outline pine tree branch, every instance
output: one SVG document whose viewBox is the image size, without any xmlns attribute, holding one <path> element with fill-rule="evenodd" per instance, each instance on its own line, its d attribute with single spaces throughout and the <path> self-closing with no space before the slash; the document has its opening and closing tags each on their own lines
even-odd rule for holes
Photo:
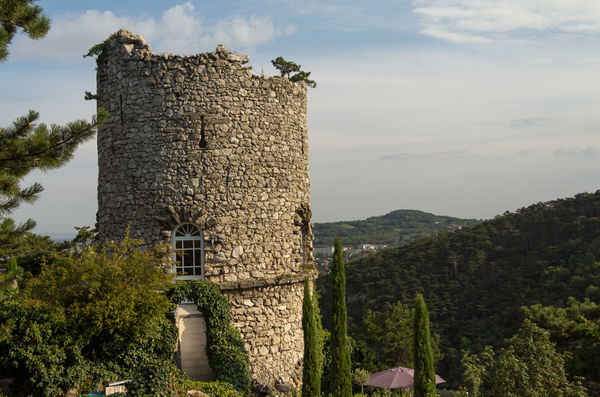
<svg viewBox="0 0 600 397">
<path fill-rule="evenodd" d="M 70 158 L 76 146 L 85 141 L 92 138 L 95 132 L 107 115 L 106 111 L 99 109 L 98 116 L 94 117 L 90 124 L 82 120 L 70 123 L 63 127 L 52 125 L 49 133 L 45 124 L 40 124 L 32 132 L 33 122 L 39 116 L 35 111 L 26 116 L 19 118 L 0 140 L 12 143 L 12 147 L 0 149 L 0 169 L 29 172 L 33 168 L 53 168 L 61 165 Z"/>
<path fill-rule="evenodd" d="M 2 0 L 0 3 L 0 62 L 5 61 L 8 56 L 8 47 L 19 27 L 33 39 L 38 39 L 44 37 L 48 31 L 50 26 L 50 20 L 43 12 L 42 8 L 36 5 L 31 5 L 36 0 Z"/>
</svg>

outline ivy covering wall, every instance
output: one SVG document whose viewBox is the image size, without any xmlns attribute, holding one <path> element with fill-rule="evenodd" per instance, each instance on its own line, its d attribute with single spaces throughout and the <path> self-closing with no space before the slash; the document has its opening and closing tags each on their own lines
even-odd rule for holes
<svg viewBox="0 0 600 397">
<path fill-rule="evenodd" d="M 209 363 L 215 374 L 218 381 L 230 383 L 240 392 L 247 393 L 250 387 L 250 365 L 249 358 L 239 331 L 230 325 L 231 320 L 230 313 L 230 304 L 228 300 L 221 292 L 217 285 L 208 281 L 195 280 L 178 282 L 167 294 L 172 303 L 178 303 L 186 300 L 195 302 L 206 321 L 207 335 L 207 352 Z"/>
</svg>

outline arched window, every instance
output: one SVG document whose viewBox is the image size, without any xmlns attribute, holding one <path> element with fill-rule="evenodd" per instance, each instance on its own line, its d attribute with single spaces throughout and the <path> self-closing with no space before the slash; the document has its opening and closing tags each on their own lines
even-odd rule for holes
<svg viewBox="0 0 600 397">
<path fill-rule="evenodd" d="M 173 248 L 175 252 L 174 257 L 176 262 L 175 267 L 175 273 L 178 279 L 204 279 L 204 255 L 203 238 L 202 231 L 196 225 L 187 223 L 180 225 L 174 230 L 172 240 Z"/>
</svg>

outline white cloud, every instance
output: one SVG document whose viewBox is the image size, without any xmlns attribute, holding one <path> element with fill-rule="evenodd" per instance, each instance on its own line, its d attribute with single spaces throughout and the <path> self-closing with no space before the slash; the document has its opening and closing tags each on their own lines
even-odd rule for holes
<svg viewBox="0 0 600 397">
<path fill-rule="evenodd" d="M 589 34 L 600 33 L 600 2 L 591 0 L 566 1 L 558 0 L 414 0 L 415 7 L 414 12 L 419 15 L 424 26 L 422 33 L 429 36 L 453 42 L 466 42 L 470 41 L 483 42 L 480 35 L 485 35 L 488 40 L 501 38 L 500 33 L 508 33 L 514 37 L 525 31 L 536 32 L 555 32 Z"/>
<path fill-rule="evenodd" d="M 34 41 L 23 35 L 18 35 L 10 47 L 11 60 L 44 58 L 49 59 L 71 61 L 86 53 L 88 48 L 104 39 L 122 27 L 142 36 L 153 46 L 156 52 L 170 52 L 187 54 L 213 50 L 217 44 L 224 44 L 231 49 L 240 49 L 255 46 L 269 41 L 278 36 L 294 34 L 296 28 L 292 25 L 279 26 L 274 23 L 270 16 L 244 16 L 234 15 L 210 24 L 205 24 L 202 15 L 197 13 L 190 1 L 172 7 L 165 11 L 159 20 L 149 16 L 134 17 L 126 15 L 115 15 L 112 11 L 101 12 L 96 10 L 53 16 L 53 25 L 47 36 L 41 40 Z"/>
<path fill-rule="evenodd" d="M 482 36 L 473 35 L 448 31 L 442 28 L 429 27 L 422 30 L 421 32 L 426 35 L 432 37 L 444 40 L 455 43 L 487 43 L 491 42 L 491 40 Z"/>
</svg>

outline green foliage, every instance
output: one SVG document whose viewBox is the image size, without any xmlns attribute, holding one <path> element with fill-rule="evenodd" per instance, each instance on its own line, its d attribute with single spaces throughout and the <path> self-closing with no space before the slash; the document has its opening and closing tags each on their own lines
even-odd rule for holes
<svg viewBox="0 0 600 397">
<path fill-rule="evenodd" d="M 167 361 L 159 361 L 155 362 L 147 363 L 138 368 L 132 380 L 126 383 L 127 396 L 148 396 L 165 397 L 172 396 L 176 391 L 174 386 L 178 383 L 176 379 L 179 370 L 171 363 Z"/>
<path fill-rule="evenodd" d="M 8 262 L 6 268 L 7 273 L 11 273 L 16 271 L 18 266 L 17 262 L 15 258 L 11 258 Z"/>
<path fill-rule="evenodd" d="M 88 52 L 82 56 L 85 58 L 86 57 L 92 57 L 97 56 L 101 54 L 104 48 L 104 47 L 109 40 L 109 38 L 107 38 L 107 39 L 100 43 L 98 43 L 89 48 Z M 87 92 L 86 95 L 87 97 Z"/>
<path fill-rule="evenodd" d="M 314 80 L 309 79 L 311 72 L 307 72 L 299 70 L 295 75 L 291 76 L 290 81 L 295 82 L 304 82 L 308 87 L 312 88 L 316 88 L 317 84 Z"/>
<path fill-rule="evenodd" d="M 88 226 L 79 227 L 75 226 L 77 233 L 75 237 L 71 242 L 73 246 L 89 246 L 97 242 L 97 230 Z"/>
<path fill-rule="evenodd" d="M 522 308 L 526 318 L 550 332 L 550 338 L 560 353 L 568 353 L 565 359 L 565 366 L 568 372 L 577 374 L 585 378 L 584 384 L 592 394 L 600 394 L 600 374 L 598 370 L 600 366 L 600 340 L 594 334 L 593 330 L 600 328 L 600 306 L 586 298 L 582 303 L 572 297 L 568 299 L 566 307 L 544 306 L 538 304 Z"/>
<path fill-rule="evenodd" d="M 248 355 L 239 331 L 230 325 L 230 305 L 226 297 L 222 295 L 217 285 L 211 282 L 198 280 L 194 281 L 178 282 L 168 293 L 169 298 L 173 303 L 188 300 L 195 302 L 202 313 L 206 322 L 207 334 L 207 352 L 210 365 L 216 376 L 217 380 L 231 384 L 237 390 L 243 393 L 248 393 L 250 385 L 250 365 Z"/>
<path fill-rule="evenodd" d="M 271 61 L 272 65 L 280 72 L 281 77 L 287 77 L 290 81 L 295 82 L 305 82 L 308 87 L 315 88 L 316 86 L 316 81 L 309 79 L 311 72 L 306 72 L 301 70 L 301 66 L 291 61 L 287 61 L 281 56 Z"/>
<path fill-rule="evenodd" d="M 323 371 L 321 389 L 322 396 L 330 396 L 333 394 L 332 389 L 332 385 L 329 379 L 331 378 L 330 373 L 333 357 L 331 350 L 331 335 L 329 331 L 324 329 L 322 332 L 323 352 Z M 346 348 L 350 355 L 352 358 L 356 347 L 356 343 L 352 337 L 347 336 L 346 341 Z M 352 359 L 350 359 L 351 366 L 353 364 Z M 350 380 L 352 382 L 352 370 Z"/>
<path fill-rule="evenodd" d="M 118 245 L 112 243 L 98 252 L 91 248 L 83 251 L 80 255 L 56 256 L 52 267 L 44 267 L 40 276 L 29 281 L 27 299 L 31 305 L 40 305 L 49 304 L 62 310 L 56 314 L 69 320 L 69 325 L 79 330 L 81 335 L 91 339 L 101 341 L 111 338 L 134 338 L 146 328 L 154 328 L 160 320 L 160 314 L 168 312 L 172 306 L 165 298 L 155 292 L 167 290 L 170 285 L 170 277 L 161 269 L 165 251 L 161 247 L 151 251 L 138 250 L 141 241 L 127 237 Z"/>
<path fill-rule="evenodd" d="M 25 307 L 17 303 L 13 303 L 2 307 L 2 318 L 8 317 L 11 321 L 8 338 L 1 347 L 2 366 L 8 368 L 7 375 L 12 375 L 16 386 L 23 392 L 46 396 L 58 395 L 63 391 L 84 379 L 90 367 L 82 354 L 83 344 L 77 340 L 77 335 L 72 335 L 64 321 L 57 321 L 55 314 L 50 307 Z"/>
<path fill-rule="evenodd" d="M 32 202 L 37 199 L 43 188 L 38 182 L 24 188 L 19 185 L 22 179 L 34 169 L 46 170 L 62 166 L 71 158 L 77 146 L 93 137 L 97 128 L 106 116 L 106 112 L 99 108 L 98 115 L 89 123 L 81 119 L 63 126 L 51 125 L 49 129 L 45 124 L 36 124 L 39 114 L 31 110 L 27 115 L 19 118 L 9 128 L 0 128 L 0 252 L 8 245 L 14 245 L 15 241 L 35 226 L 35 222 L 30 219 L 20 225 L 16 225 L 14 220 L 5 216 L 24 202 Z M 43 14 L 40 7 L 32 4 L 34 0 L 0 0 L 0 62 L 6 60 L 8 53 L 8 46 L 19 28 L 35 39 L 43 37 L 49 29 L 50 19 Z"/>
<path fill-rule="evenodd" d="M 319 294 L 313 280 L 312 287 L 312 298 L 313 310 L 315 321 L 317 337 L 316 341 L 317 345 L 316 349 L 319 354 L 316 355 L 317 360 L 316 364 L 319 369 L 321 376 L 321 382 L 324 374 L 325 362 L 325 341 L 328 337 L 329 333 L 323 329 L 322 321 L 322 317 L 320 313 L 319 300 Z"/>
<path fill-rule="evenodd" d="M 186 385 L 186 390 L 198 390 L 203 392 L 207 394 L 212 397 L 241 397 L 244 395 L 238 391 L 231 385 L 225 382 L 215 381 L 217 382 L 197 382 L 189 381 Z"/>
<path fill-rule="evenodd" d="M 585 388 L 578 382 L 571 382 L 567 379 L 563 356 L 555 351 L 554 344 L 550 342 L 549 333 L 526 319 L 519 332 L 507 341 L 507 346 L 496 355 L 491 347 L 486 347 L 483 352 L 478 355 L 464 354 L 463 365 L 465 367 L 463 388 L 469 391 L 469 396 L 486 397 L 504 396 L 511 397 L 548 397 L 552 396 L 575 397 L 586 397 Z"/>
<path fill-rule="evenodd" d="M 96 238 L 96 230 L 86 226 L 82 227 L 75 227 L 77 234 L 75 238 L 71 241 L 55 242 L 48 236 L 37 235 L 33 233 L 26 233 L 13 239 L 7 244 L 0 247 L 0 257 L 7 257 L 16 258 L 17 263 L 25 272 L 29 272 L 33 275 L 38 275 L 41 271 L 43 262 L 51 267 L 56 259 L 66 252 L 75 250 L 79 252 L 85 247 L 97 243 Z"/>
<path fill-rule="evenodd" d="M 352 337 L 356 340 L 357 347 L 354 353 L 352 361 L 373 372 L 399 366 L 413 368 L 414 310 L 400 302 L 398 302 L 382 313 L 368 310 L 361 323 L 353 329 Z M 430 340 L 435 362 L 443 357 L 439 348 L 439 334 L 433 333 Z"/>
<path fill-rule="evenodd" d="M 9 257 L 16 257 L 18 262 L 21 262 L 21 257 L 34 255 L 39 252 L 48 252 L 55 249 L 56 243 L 48 236 L 43 236 L 30 233 L 24 233 L 23 235 L 17 236 L 6 244 L 0 246 L 0 257 L 8 258 Z M 26 271 L 30 271 L 22 263 L 21 265 Z M 37 265 L 38 269 L 37 274 L 41 270 L 41 266 Z"/>
<path fill-rule="evenodd" d="M 8 262 L 6 266 L 6 271 L 4 274 L 0 273 L 0 304 L 4 299 L 8 299 L 16 293 L 18 287 L 17 282 L 23 272 L 23 269 L 19 267 L 15 258 L 13 256 Z"/>
<path fill-rule="evenodd" d="M 302 319 L 302 325 L 304 336 L 304 353 L 303 366 L 302 397 L 317 397 L 321 395 L 321 391 L 322 359 L 322 347 L 320 341 L 319 329 L 316 322 L 321 320 L 315 317 L 315 306 L 319 303 L 314 301 L 310 291 L 311 287 L 310 279 L 306 278 L 304 288 L 304 293 Z"/>
<path fill-rule="evenodd" d="M 416 295 L 415 304 L 413 334 L 414 390 L 414 397 L 424 397 L 437 396 L 436 389 L 435 374 L 433 356 L 430 341 L 429 316 L 425 302 L 421 294 Z"/>
<path fill-rule="evenodd" d="M 332 295 L 331 330 L 330 341 L 330 348 L 331 360 L 329 372 L 329 376 L 330 392 L 334 395 L 340 397 L 346 397 L 352 394 L 350 354 L 347 345 L 347 325 L 345 284 L 346 284 L 344 265 L 342 254 L 342 247 L 340 239 L 336 235 L 332 271 L 332 287 L 331 285 Z"/>
<path fill-rule="evenodd" d="M 472 219 L 462 219 L 445 216 L 439 216 L 429 213 L 413 210 L 397 210 L 382 216 L 370 217 L 364 220 L 335 222 L 329 223 L 315 223 L 313 228 L 314 240 L 314 245 L 325 245 L 330 244 L 330 236 L 338 234 L 345 244 L 356 246 L 362 243 L 385 244 L 392 246 L 404 245 L 418 238 L 446 231 L 454 230 L 459 226 L 475 226 L 479 221 Z"/>
<path fill-rule="evenodd" d="M 161 292 L 171 287 L 170 278 L 161 268 L 164 251 L 158 249 L 151 251 L 138 251 L 139 241 L 126 237 L 121 244 L 109 246 L 100 251 L 89 248 L 80 254 L 52 254 L 54 264 L 44 266 L 40 275 L 27 280 L 17 295 L 0 306 L 0 322 L 7 330 L 7 337 L 0 341 L 0 368 L 6 375 L 15 378 L 15 387 L 22 392 L 37 395 L 56 395 L 73 386 L 95 385 L 108 378 L 115 380 L 134 376 L 137 371 L 153 363 L 171 363 L 177 334 L 172 315 L 173 306 Z"/>
<path fill-rule="evenodd" d="M 64 126 L 39 124 L 36 123 L 39 116 L 37 112 L 31 111 L 25 116 L 18 118 L 10 128 L 0 128 L 0 247 L 8 244 L 34 227 L 36 223 L 31 220 L 17 226 L 11 218 L 3 217 L 15 209 L 23 202 L 32 202 L 38 198 L 43 188 L 39 183 L 35 183 L 28 187 L 21 187 L 20 183 L 25 176 L 35 169 L 45 170 L 60 167 L 70 160 L 77 146 L 93 137 L 97 128 L 106 116 L 106 112 L 100 109 L 90 124 L 85 119 L 69 123 Z"/>
<path fill-rule="evenodd" d="M 537 204 L 455 232 L 439 233 L 431 238 L 417 240 L 406 246 L 384 250 L 346 264 L 347 294 L 352 299 L 347 311 L 352 335 L 369 310 L 385 311 L 397 302 L 411 302 L 416 293 L 422 293 L 428 304 L 432 331 L 440 334 L 440 348 L 444 355 L 436 365 L 438 373 L 449 382 L 448 387 L 453 388 L 461 377 L 461 350 L 480 351 L 487 345 L 500 346 L 506 338 L 514 335 L 525 317 L 521 307 L 525 305 L 564 306 L 570 296 L 582 303 L 587 298 L 596 304 L 600 303 L 600 191 L 592 194 L 580 194 L 572 198 Z M 587 386 L 589 377 L 597 379 L 598 371 L 593 359 L 576 367 L 571 365 L 569 360 L 567 364 L 571 375 L 585 376 Z M 332 301 L 329 289 L 329 275 L 318 280 L 323 313 L 327 313 Z M 565 351 L 575 351 L 573 345 L 568 345 Z M 594 321 L 592 314 L 588 313 L 590 321 Z"/>
<path fill-rule="evenodd" d="M 23 275 L 23 269 L 17 265 L 15 258 L 11 258 L 7 264 L 5 273 L 0 273 L 0 308 L 5 308 L 7 308 L 15 304 L 15 297 L 18 292 L 18 284 Z M 8 340 L 12 326 L 14 325 L 14 319 L 4 320 L 0 316 L 0 346 Z M 0 371 L 2 368 L 2 356 L 0 355 Z M 0 348 L 0 354 L 3 353 Z M 0 313 L 3 311 L 0 309 Z"/>
<path fill-rule="evenodd" d="M 31 4 L 36 0 L 0 0 L 0 62 L 6 61 L 8 54 L 8 46 L 20 27 L 31 39 L 38 39 L 44 37 L 50 26 L 50 19 L 44 14 L 39 6 Z"/>
<path fill-rule="evenodd" d="M 360 386 L 361 388 L 361 394 L 359 395 L 363 395 L 364 391 L 364 389 L 363 385 L 369 381 L 370 379 L 370 372 L 366 370 L 359 368 L 358 368 L 353 371 L 352 375 L 352 379 L 353 383 Z M 354 394 L 355 397 L 358 394 Z"/>
</svg>

